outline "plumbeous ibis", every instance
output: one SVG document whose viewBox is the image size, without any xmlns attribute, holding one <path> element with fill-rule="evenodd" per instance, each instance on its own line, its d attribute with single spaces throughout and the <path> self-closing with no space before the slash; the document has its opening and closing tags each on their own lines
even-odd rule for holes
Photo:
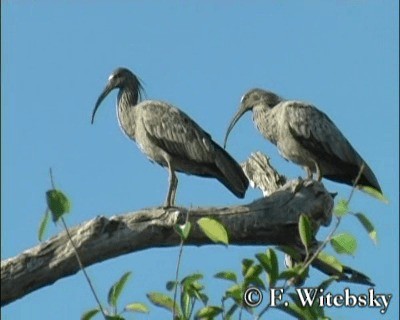
<svg viewBox="0 0 400 320">
<path fill-rule="evenodd" d="M 225 148 L 228 136 L 233 127 L 244 113 L 251 110 L 253 114 L 253 120 L 257 128 L 264 137 L 276 146 L 283 157 L 303 167 L 306 171 L 307 176 L 310 180 L 315 172 L 318 181 L 324 178 L 353 186 L 363 164 L 363 170 L 358 180 L 357 187 L 362 188 L 364 186 L 371 187 L 382 193 L 381 188 L 373 172 L 367 164 L 328 116 L 314 106 L 305 102 L 285 100 L 274 93 L 260 89 L 253 89 L 244 94 L 238 111 L 232 120 L 227 130 L 224 142 Z"/>
<path fill-rule="evenodd" d="M 117 100 L 117 115 L 120 127 L 129 138 L 135 141 L 143 153 L 152 161 L 168 169 L 169 175 L 169 187 L 165 203 L 166 208 L 174 206 L 175 196 L 178 180 L 175 173 L 176 171 L 199 176 L 216 178 L 239 198 L 243 198 L 248 187 L 248 180 L 239 164 L 221 147 L 212 140 L 211 136 L 182 111 L 165 102 L 150 100 L 140 101 L 143 88 L 137 76 L 125 68 L 118 68 L 109 76 L 107 84 L 97 101 L 92 116 L 92 124 L 98 108 L 107 95 L 114 89 L 119 89 Z"/>
</svg>

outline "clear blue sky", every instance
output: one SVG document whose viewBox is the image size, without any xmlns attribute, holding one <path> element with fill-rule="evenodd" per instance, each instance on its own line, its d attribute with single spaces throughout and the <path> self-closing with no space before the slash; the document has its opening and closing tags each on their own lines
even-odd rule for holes
<svg viewBox="0 0 400 320">
<path fill-rule="evenodd" d="M 103 1 L 92 2 L 49 1 L 2 1 L 1 58 L 2 152 L 1 259 L 12 257 L 37 244 L 37 228 L 45 208 L 45 191 L 51 187 L 47 171 L 52 167 L 57 185 L 73 199 L 73 213 L 67 218 L 70 227 L 100 215 L 109 216 L 163 203 L 167 189 L 167 172 L 162 168 L 150 163 L 119 129 L 115 114 L 115 93 L 106 99 L 97 115 L 95 125 L 89 125 L 94 104 L 110 73 L 118 66 L 128 67 L 143 79 L 148 98 L 166 100 L 181 108 L 221 143 L 229 121 L 236 111 L 242 94 L 253 86 L 269 89 L 287 98 L 305 100 L 313 103 L 329 115 L 373 169 L 391 204 L 386 205 L 357 192 L 351 205 L 354 210 L 364 212 L 377 227 L 379 242 L 375 247 L 355 219 L 348 218 L 339 230 L 354 233 L 360 241 L 356 257 L 340 257 L 343 262 L 369 275 L 376 284 L 377 293 L 394 293 L 391 306 L 383 319 L 398 319 L 399 281 L 399 190 L 398 1 L 251 1 L 218 2 L 214 1 Z M 148 250 L 127 255 L 89 267 L 88 271 L 103 301 L 111 284 L 127 270 L 134 274 L 121 302 L 146 301 L 145 292 L 164 290 L 165 281 L 173 279 L 178 248 Z M 80 272 L 35 292 L 1 309 L 4 319 L 76 319 L 95 303 Z M 229 269 L 239 270 L 240 260 L 266 249 L 262 247 L 223 247 L 208 246 L 200 248 L 189 247 L 184 250 L 182 273 L 205 271 L 208 292 L 215 302 L 225 284 L 211 278 L 218 271 Z M 261 196 L 259 191 L 250 189 L 244 200 L 237 199 L 217 181 L 180 175 L 176 204 L 187 206 L 228 205 L 247 203 Z M 274 147 L 259 135 L 247 114 L 238 124 L 230 137 L 228 150 L 239 161 L 244 161 L 252 151 L 260 150 L 268 154 L 279 171 L 290 177 L 304 175 L 300 168 L 283 160 Z M 352 309 L 331 309 L 326 312 L 336 319 L 381 319 L 378 309 Z M 348 196 L 351 188 L 326 181 L 328 190 L 339 192 L 339 198 Z M 136 319 L 166 319 L 167 313 L 152 306 L 151 314 Z M 272 309 L 267 319 L 282 319 L 284 314 Z M 310 286 L 323 279 L 318 272 L 313 272 Z M 331 288 L 338 294 L 348 285 L 339 283 Z M 366 293 L 367 287 L 352 285 L 354 292 Z M 325 228 L 319 234 L 320 240 L 330 230 Z M 60 231 L 52 227 L 50 235 Z"/>
</svg>

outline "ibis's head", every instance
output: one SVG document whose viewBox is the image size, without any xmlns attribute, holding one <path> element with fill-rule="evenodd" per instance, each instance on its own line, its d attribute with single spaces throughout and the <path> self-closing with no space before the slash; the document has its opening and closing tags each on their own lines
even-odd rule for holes
<svg viewBox="0 0 400 320">
<path fill-rule="evenodd" d="M 225 136 L 224 143 L 224 147 L 225 149 L 228 136 L 230 132 L 242 116 L 248 111 L 252 111 L 255 106 L 262 104 L 267 107 L 271 108 L 276 105 L 281 101 L 281 98 L 275 94 L 271 92 L 256 88 L 257 89 L 252 89 L 246 93 L 242 96 L 241 101 L 238 112 L 235 115 L 231 121 Z"/>
<path fill-rule="evenodd" d="M 96 112 L 101 103 L 112 90 L 117 89 L 124 90 L 128 90 L 133 100 L 133 103 L 136 104 L 141 97 L 141 94 L 143 90 L 142 84 L 137 76 L 129 70 L 125 68 L 118 68 L 109 76 L 108 81 L 106 86 L 98 98 L 94 109 L 92 114 L 92 118 L 91 122 L 93 123 Z"/>
</svg>

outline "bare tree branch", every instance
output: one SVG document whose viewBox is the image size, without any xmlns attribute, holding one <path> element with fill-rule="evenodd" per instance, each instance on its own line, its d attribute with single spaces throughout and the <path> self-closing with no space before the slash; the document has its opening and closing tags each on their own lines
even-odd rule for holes
<svg viewBox="0 0 400 320">
<path fill-rule="evenodd" d="M 213 243 L 202 233 L 196 223 L 198 219 L 207 216 L 217 219 L 224 224 L 229 233 L 230 245 L 295 245 L 300 243 L 297 228 L 298 218 L 301 213 L 308 215 L 317 227 L 330 224 L 333 205 L 333 198 L 320 182 L 312 181 L 293 180 L 280 187 L 269 196 L 241 206 L 197 208 L 192 209 L 180 208 L 165 209 L 161 208 L 150 208 L 108 218 L 101 216 L 70 229 L 70 234 L 84 265 L 89 266 L 124 254 L 156 247 L 179 246 L 180 240 L 173 227 L 177 223 L 184 223 L 189 211 L 189 220 L 194 227 L 185 244 L 199 246 Z M 53 283 L 59 279 L 74 274 L 80 270 L 71 244 L 68 240 L 66 233 L 62 232 L 49 240 L 14 257 L 1 261 L 1 305 L 5 305 L 35 290 Z"/>
</svg>

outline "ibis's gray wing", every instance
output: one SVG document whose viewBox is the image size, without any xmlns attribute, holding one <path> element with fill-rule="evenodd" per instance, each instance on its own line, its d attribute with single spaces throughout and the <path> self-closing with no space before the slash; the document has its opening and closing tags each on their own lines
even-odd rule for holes
<svg viewBox="0 0 400 320">
<path fill-rule="evenodd" d="M 169 104 L 157 101 L 148 101 L 141 109 L 140 115 L 147 133 L 151 140 L 170 155 L 200 163 L 210 163 L 214 161 L 215 146 L 210 135 L 206 132 L 187 115 L 178 109 L 173 107 Z"/>
<path fill-rule="evenodd" d="M 380 191 L 382 191 L 374 174 L 370 168 L 328 116 L 313 106 L 305 103 L 293 101 L 287 101 L 285 107 L 285 120 L 287 121 L 291 135 L 309 152 L 314 156 L 321 168 L 323 175 L 329 179 L 345 183 L 352 185 L 359 172 L 363 162 L 365 166 L 359 181 L 360 185 L 370 186 Z"/>
<path fill-rule="evenodd" d="M 341 132 L 326 114 L 309 104 L 293 101 L 287 101 L 285 108 L 285 119 L 288 123 L 291 134 L 300 144 L 319 159 L 327 161 L 339 160 L 355 164 L 356 165 L 361 165 L 362 159 Z"/>
<path fill-rule="evenodd" d="M 187 173 L 216 178 L 221 182 L 238 197 L 243 198 L 248 186 L 248 181 L 240 166 L 228 153 L 212 140 L 211 136 L 206 132 L 189 117 L 183 112 L 165 103 L 159 102 L 152 102 L 142 109 L 141 115 L 143 124 L 150 139 L 158 146 L 174 158 L 179 159 L 181 164 L 184 163 L 185 169 L 176 168 Z"/>
</svg>

